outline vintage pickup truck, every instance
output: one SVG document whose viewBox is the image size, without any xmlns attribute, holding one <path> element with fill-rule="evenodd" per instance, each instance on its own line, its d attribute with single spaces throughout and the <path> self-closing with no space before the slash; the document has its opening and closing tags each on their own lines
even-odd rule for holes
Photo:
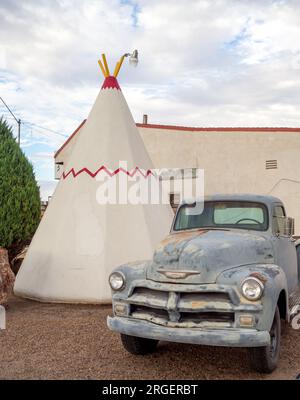
<svg viewBox="0 0 300 400">
<path fill-rule="evenodd" d="M 115 269 L 108 280 L 112 289 L 113 317 L 108 317 L 107 324 L 111 330 L 121 333 L 121 340 L 126 350 L 134 354 L 144 354 L 154 351 L 159 341 L 165 341 L 216 346 L 249 347 L 249 356 L 252 367 L 259 372 L 270 373 L 276 368 L 280 352 L 281 320 L 290 321 L 290 308 L 300 302 L 299 289 L 300 270 L 297 260 L 297 251 L 295 239 L 293 235 L 293 220 L 287 217 L 283 203 L 279 199 L 269 196 L 247 195 L 217 195 L 205 198 L 202 214 L 190 212 L 197 206 L 197 201 L 193 204 L 182 203 L 176 213 L 169 236 L 161 242 L 154 253 L 152 260 L 125 264 Z"/>
</svg>

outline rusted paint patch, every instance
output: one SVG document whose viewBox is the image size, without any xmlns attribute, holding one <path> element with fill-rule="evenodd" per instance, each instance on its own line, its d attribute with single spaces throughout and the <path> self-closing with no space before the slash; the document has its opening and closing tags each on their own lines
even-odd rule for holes
<svg viewBox="0 0 300 400">
<path fill-rule="evenodd" d="M 193 309 L 198 309 L 204 306 L 205 306 L 205 302 L 201 301 L 193 301 L 192 300 L 191 305 Z"/>
<path fill-rule="evenodd" d="M 182 232 L 174 233 L 170 235 L 169 235 L 160 243 L 159 247 L 163 247 L 166 246 L 171 243 L 176 246 L 182 242 L 195 237 L 200 236 L 208 232 L 210 230 L 206 230 L 201 229 L 197 230 L 191 230 Z"/>
<path fill-rule="evenodd" d="M 261 281 L 261 282 L 265 284 L 267 282 L 267 278 L 262 274 L 258 272 L 254 272 L 249 275 L 252 277 L 254 277 Z"/>
</svg>

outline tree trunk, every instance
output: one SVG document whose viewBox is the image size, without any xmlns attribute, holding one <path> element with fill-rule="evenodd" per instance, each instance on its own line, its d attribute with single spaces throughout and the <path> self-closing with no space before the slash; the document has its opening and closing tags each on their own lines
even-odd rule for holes
<svg viewBox="0 0 300 400">
<path fill-rule="evenodd" d="M 11 269 L 9 264 L 8 257 L 8 253 L 6 249 L 0 247 L 0 304 L 4 304 L 7 301 L 8 297 L 12 291 L 15 278 L 14 274 Z"/>
</svg>

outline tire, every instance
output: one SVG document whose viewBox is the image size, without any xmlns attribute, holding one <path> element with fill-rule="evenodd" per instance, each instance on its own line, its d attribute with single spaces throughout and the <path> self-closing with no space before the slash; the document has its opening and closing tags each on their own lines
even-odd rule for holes
<svg viewBox="0 0 300 400">
<path fill-rule="evenodd" d="M 275 313 L 274 318 L 270 332 L 271 340 L 271 344 L 267 346 L 263 347 L 249 348 L 250 363 L 253 369 L 261 373 L 270 373 L 274 371 L 277 367 L 280 351 L 281 327 L 281 323 L 279 309 L 277 305 Z"/>
<path fill-rule="evenodd" d="M 136 355 L 143 355 L 151 353 L 155 351 L 158 343 L 158 340 L 137 337 L 131 336 L 125 334 L 121 334 L 121 340 L 124 348 L 130 353 Z"/>
</svg>

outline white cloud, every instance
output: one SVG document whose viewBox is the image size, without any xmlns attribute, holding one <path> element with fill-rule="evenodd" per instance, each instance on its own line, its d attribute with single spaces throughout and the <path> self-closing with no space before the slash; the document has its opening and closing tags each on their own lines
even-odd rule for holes
<svg viewBox="0 0 300 400">
<path fill-rule="evenodd" d="M 136 121 L 141 121 L 142 113 L 148 113 L 150 122 L 202 126 L 300 126 L 299 70 L 300 66 L 300 2 L 295 0 L 278 1 L 192 0 L 177 2 L 170 0 L 119 0 L 106 1 L 82 0 L 29 1 L 25 2 L 2 0 L 0 4 L 0 56 L 0 93 L 21 118 L 64 134 L 69 135 L 87 115 L 103 80 L 96 60 L 102 52 L 106 53 L 112 70 L 120 54 L 138 47 L 140 54 L 140 62 L 137 69 L 130 69 L 125 63 L 120 75 L 120 82 Z M 64 142 L 64 137 L 25 124 L 22 129 L 22 146 L 31 157 L 37 169 L 37 175 L 44 177 L 45 169 L 49 168 L 48 178 L 53 177 L 53 166 L 47 158 L 43 163 L 31 152 L 53 152 Z"/>
</svg>

